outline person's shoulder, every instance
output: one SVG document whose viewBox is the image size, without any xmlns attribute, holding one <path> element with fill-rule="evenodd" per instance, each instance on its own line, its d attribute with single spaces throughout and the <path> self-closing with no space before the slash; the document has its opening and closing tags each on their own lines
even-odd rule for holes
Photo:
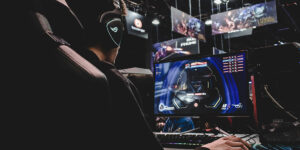
<svg viewBox="0 0 300 150">
<path fill-rule="evenodd" d="M 130 80 L 121 73 L 114 65 L 107 62 L 101 61 L 98 64 L 98 65 L 103 72 L 106 76 L 110 83 L 111 84 L 115 84 L 113 85 L 117 86 L 124 87 L 122 86 L 130 87 L 132 86 Z"/>
</svg>

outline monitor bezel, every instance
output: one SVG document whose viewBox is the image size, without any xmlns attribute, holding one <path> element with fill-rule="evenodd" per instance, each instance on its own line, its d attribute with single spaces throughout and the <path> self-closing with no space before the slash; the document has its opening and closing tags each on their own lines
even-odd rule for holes
<svg viewBox="0 0 300 150">
<path fill-rule="evenodd" d="M 154 84 L 155 82 L 155 77 L 156 79 L 155 72 L 156 74 L 155 65 L 158 64 L 173 62 L 187 60 L 195 60 L 204 58 L 209 57 L 215 57 L 215 56 L 219 57 L 223 57 L 240 54 L 244 54 L 245 56 L 245 69 L 247 81 L 250 81 L 250 77 L 248 69 L 248 52 L 246 51 L 241 51 L 237 52 L 234 52 L 222 54 L 212 55 L 203 55 L 197 54 L 185 56 L 180 57 L 166 60 L 158 62 L 153 63 L 153 68 L 154 68 L 153 72 Z M 252 117 L 253 112 L 253 108 L 249 109 L 246 113 L 242 113 L 226 114 L 219 114 L 221 113 L 215 114 L 211 113 L 203 114 L 156 114 L 154 110 L 153 111 L 154 116 L 157 117 L 196 117 L 205 118 L 224 117 Z M 250 93 L 249 93 L 248 97 L 248 101 L 250 106 L 248 107 L 253 107 L 252 102 L 250 98 Z M 153 107 L 155 104 L 155 99 L 153 96 Z M 247 91 L 250 92 L 250 90 L 248 85 L 247 87 Z M 155 93 L 155 85 L 153 88 Z M 152 95 L 155 96 L 155 94 Z"/>
</svg>

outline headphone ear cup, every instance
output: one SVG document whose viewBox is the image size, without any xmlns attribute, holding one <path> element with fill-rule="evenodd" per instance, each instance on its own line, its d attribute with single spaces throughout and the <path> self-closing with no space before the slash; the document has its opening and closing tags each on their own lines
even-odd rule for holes
<svg viewBox="0 0 300 150">
<path fill-rule="evenodd" d="M 124 29 L 124 25 L 120 19 L 116 18 L 111 18 L 113 19 L 106 21 L 108 22 L 103 23 L 99 23 L 99 33 L 98 33 L 101 38 L 101 41 L 100 41 L 103 48 L 108 49 L 116 48 L 116 47 L 120 46 L 122 40 Z"/>
<path fill-rule="evenodd" d="M 98 34 L 100 42 L 99 40 L 99 43 L 101 43 L 101 47 L 102 47 L 107 50 L 111 50 L 110 49 L 118 47 L 119 46 L 115 44 L 110 36 L 106 26 L 104 23 L 99 23 L 99 30 L 97 34 Z"/>
</svg>

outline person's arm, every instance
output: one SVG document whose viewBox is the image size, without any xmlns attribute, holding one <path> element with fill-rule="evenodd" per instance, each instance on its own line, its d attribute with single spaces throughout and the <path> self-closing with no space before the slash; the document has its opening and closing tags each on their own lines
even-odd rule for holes
<svg viewBox="0 0 300 150">
<path fill-rule="evenodd" d="M 219 139 L 215 141 L 204 145 L 200 147 L 198 147 L 194 150 L 247 150 L 251 149 L 251 147 L 248 143 L 244 141 L 240 138 L 233 136 L 228 136 Z"/>
</svg>

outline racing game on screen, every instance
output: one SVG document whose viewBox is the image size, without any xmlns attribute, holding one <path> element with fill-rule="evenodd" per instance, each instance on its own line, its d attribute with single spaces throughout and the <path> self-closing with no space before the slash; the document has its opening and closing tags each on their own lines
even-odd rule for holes
<svg viewBox="0 0 300 150">
<path fill-rule="evenodd" d="M 209 57 L 188 59 L 177 61 L 161 63 L 155 64 L 155 78 L 154 111 L 155 115 L 176 115 L 181 116 L 188 115 L 186 116 L 211 115 L 243 115 L 248 114 L 249 108 L 249 91 L 248 78 L 246 68 L 246 62 L 245 53 L 236 53 L 230 55 L 226 54 L 211 56 Z"/>
</svg>

